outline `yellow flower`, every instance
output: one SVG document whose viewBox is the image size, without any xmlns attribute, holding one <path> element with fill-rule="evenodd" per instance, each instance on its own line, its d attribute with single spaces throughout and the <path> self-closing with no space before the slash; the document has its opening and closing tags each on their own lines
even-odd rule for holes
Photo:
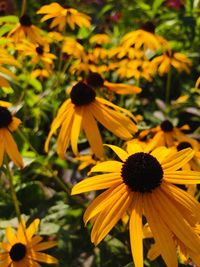
<svg viewBox="0 0 200 267">
<path fill-rule="evenodd" d="M 14 117 L 7 108 L 7 104 L 4 105 L 1 100 L 0 105 L 0 154 L 0 166 L 2 165 L 4 156 L 4 153 L 7 153 L 10 158 L 17 166 L 21 168 L 23 167 L 23 163 L 22 158 L 19 152 L 16 144 L 11 134 L 11 132 L 15 131 L 18 127 L 21 122 L 18 118 Z"/>
<path fill-rule="evenodd" d="M 152 22 L 145 22 L 147 23 L 143 24 L 141 28 L 139 29 L 128 33 L 122 38 L 121 45 L 126 48 L 133 47 L 138 50 L 143 50 L 145 51 L 149 49 L 153 51 L 155 51 L 161 48 L 169 46 L 167 40 L 166 40 L 161 36 L 155 34 L 155 27 Z"/>
<path fill-rule="evenodd" d="M 136 86 L 128 84 L 118 83 L 112 83 L 106 80 L 104 80 L 100 74 L 96 72 L 90 72 L 88 76 L 87 75 L 86 83 L 93 88 L 98 88 L 103 87 L 107 88 L 110 92 L 114 92 L 118 94 L 137 94 L 141 92 L 142 90 L 142 89 Z"/>
<path fill-rule="evenodd" d="M 17 45 L 16 48 L 21 54 L 22 55 L 26 57 L 28 56 L 32 57 L 31 62 L 35 64 L 43 63 L 45 68 L 48 70 L 49 70 L 52 68 L 53 64 L 53 60 L 57 58 L 54 54 L 50 53 L 50 49 L 48 44 L 46 43 L 42 44 L 44 45 L 31 43 L 27 41 L 24 41 L 24 42 Z"/>
<path fill-rule="evenodd" d="M 71 29 L 74 29 L 76 24 L 80 27 L 90 27 L 91 23 L 90 22 L 91 18 L 83 13 L 79 12 L 75 9 L 71 8 L 64 8 L 59 4 L 55 2 L 48 5 L 43 6 L 38 10 L 37 14 L 45 14 L 41 20 L 43 22 L 49 19 L 53 19 L 50 25 L 50 28 L 54 28 L 54 27 L 58 26 L 59 31 L 62 31 L 65 27 L 67 23 Z"/>
<path fill-rule="evenodd" d="M 73 38 L 71 37 L 65 37 L 62 45 L 62 52 L 66 53 L 67 55 L 72 56 L 76 58 L 82 58 L 84 55 L 84 47 L 78 42 Z"/>
<path fill-rule="evenodd" d="M 189 148 L 175 153 L 164 147 L 159 147 L 150 153 L 146 153 L 139 145 L 127 145 L 127 152 L 116 146 L 108 145 L 117 155 L 121 161 L 109 160 L 98 164 L 91 169 L 91 172 L 107 172 L 89 178 L 82 181 L 73 187 L 72 191 L 72 195 L 95 190 L 107 189 L 95 199 L 88 207 L 84 215 L 84 222 L 92 221 L 91 241 L 97 246 L 123 216 L 127 211 L 130 216 L 129 226 L 131 247 L 134 262 L 136 267 L 144 267 L 143 258 L 143 215 L 145 216 L 152 232 L 155 240 L 159 246 L 163 258 L 167 266 L 174 267 L 178 266 L 176 250 L 176 245 L 172 237 L 172 235 L 177 237 L 185 246 L 195 253 L 199 253 L 200 241 L 199 237 L 192 228 L 200 219 L 200 204 L 188 194 L 173 184 L 193 184 L 200 183 L 200 173 L 191 171 L 181 171 L 180 168 L 193 157 L 194 152 Z"/>
<path fill-rule="evenodd" d="M 31 74 L 32 77 L 37 78 L 43 79 L 44 78 L 48 78 L 51 74 L 50 70 L 47 71 L 46 69 L 36 69 L 32 71 Z"/>
<path fill-rule="evenodd" d="M 168 120 L 164 120 L 159 126 L 145 130 L 144 130 L 139 134 L 139 138 L 140 140 L 147 139 L 148 143 L 147 142 L 148 150 L 150 151 L 156 147 L 162 146 L 171 147 L 176 146 L 176 143 L 188 140 L 192 142 L 194 142 L 192 140 L 196 141 L 185 134 L 181 131 L 183 130 L 187 130 L 189 129 L 188 125 L 183 125 L 182 127 L 178 128 L 179 127 L 174 127 L 172 123 Z M 149 136 L 147 135 L 150 135 L 150 139 L 148 138 Z"/>
<path fill-rule="evenodd" d="M 83 129 L 85 133 L 94 154 L 99 158 L 103 158 L 103 145 L 101 135 L 97 125 L 97 120 L 106 128 L 119 137 L 126 140 L 131 139 L 133 133 L 137 132 L 137 127 L 130 118 L 134 119 L 133 115 L 128 111 L 111 103 L 103 98 L 97 97 L 95 91 L 85 83 L 79 81 L 72 89 L 70 93 L 70 99 L 66 100 L 59 109 L 58 113 L 51 126 L 51 129 L 45 144 L 45 151 L 48 151 L 49 142 L 51 137 L 60 126 L 61 128 L 60 133 L 58 138 L 57 151 L 58 154 L 62 159 L 71 139 L 71 147 L 74 154 L 78 154 L 77 144 L 80 131 Z M 124 114 L 128 115 L 129 117 L 125 116 Z"/>
<path fill-rule="evenodd" d="M 44 43 L 44 39 L 40 34 L 40 29 L 32 24 L 31 19 L 27 14 L 25 14 L 20 17 L 19 21 L 15 27 L 8 33 L 8 37 L 10 37 L 15 41 L 13 42 L 18 43 L 24 39 L 28 38 L 31 42 L 43 44 Z"/>
<path fill-rule="evenodd" d="M 186 73 L 190 73 L 190 68 L 192 64 L 191 60 L 190 60 L 183 54 L 178 52 L 174 52 L 169 50 L 169 51 L 160 56 L 153 58 L 150 64 L 150 66 L 153 70 L 154 72 L 158 72 L 161 76 L 169 72 L 172 66 L 173 67 L 179 72 L 181 72 L 185 71 Z"/>
<path fill-rule="evenodd" d="M 42 266 L 36 262 L 41 262 L 49 264 L 54 264 L 58 263 L 57 259 L 45 253 L 39 252 L 51 248 L 57 245 L 57 242 L 53 241 L 42 242 L 42 237 L 38 235 L 34 235 L 38 228 L 40 220 L 36 218 L 30 225 L 27 229 L 23 220 L 19 225 L 18 230 L 15 235 L 11 227 L 7 227 L 6 232 L 6 237 L 9 242 L 1 242 L 0 247 L 3 251 L 0 254 L 0 265 L 6 267 L 36 267 L 40 267 Z"/>
<path fill-rule="evenodd" d="M 8 82 L 6 77 L 9 77 L 15 80 L 16 78 L 16 77 L 13 72 L 12 72 L 3 66 L 5 63 L 5 65 L 9 65 L 17 67 L 20 67 L 20 65 L 12 56 L 8 54 L 6 50 L 0 49 L 1 58 L 0 59 L 0 86 L 4 87 L 8 87 L 10 86 L 9 82 Z M 1 74 L 1 72 L 4 75 L 3 77 Z"/>
</svg>

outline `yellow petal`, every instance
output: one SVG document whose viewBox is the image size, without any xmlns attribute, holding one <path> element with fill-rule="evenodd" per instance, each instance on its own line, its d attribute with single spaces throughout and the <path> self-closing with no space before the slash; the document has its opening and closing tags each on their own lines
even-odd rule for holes
<svg viewBox="0 0 200 267">
<path fill-rule="evenodd" d="M 78 149 L 77 147 L 78 139 L 81 129 L 82 124 L 83 108 L 81 107 L 75 107 L 75 112 L 74 117 L 71 128 L 71 144 L 72 150 L 76 156 L 78 153 Z"/>
<path fill-rule="evenodd" d="M 166 170 L 164 174 L 164 179 L 168 182 L 178 184 L 196 184 L 200 183 L 200 172 L 192 171 L 185 171 L 187 170 L 179 171 L 170 171 Z"/>
<path fill-rule="evenodd" d="M 143 243 L 142 220 L 142 197 L 143 196 L 138 193 L 134 193 L 133 200 L 133 204 L 131 205 L 130 216 L 130 221 L 129 225 L 130 231 L 130 235 L 131 249 L 135 266 L 139 267 L 143 267 L 144 266 L 143 259 Z"/>
<path fill-rule="evenodd" d="M 127 152 L 120 148 L 116 146 L 112 145 L 105 144 L 107 145 L 104 145 L 112 149 L 123 162 L 125 162 L 129 156 Z"/>
<path fill-rule="evenodd" d="M 119 172 L 120 174 L 121 169 L 123 164 L 121 162 L 115 161 L 109 161 L 111 160 L 99 163 L 95 166 L 91 168 L 90 173 L 93 172 Z"/>
<path fill-rule="evenodd" d="M 95 190 L 99 190 L 108 188 L 112 186 L 121 184 L 122 183 L 122 179 L 119 173 L 108 173 L 110 174 L 105 174 L 99 175 L 89 178 L 86 179 L 80 182 L 73 187 L 71 193 L 72 195 L 90 191 Z"/>
</svg>

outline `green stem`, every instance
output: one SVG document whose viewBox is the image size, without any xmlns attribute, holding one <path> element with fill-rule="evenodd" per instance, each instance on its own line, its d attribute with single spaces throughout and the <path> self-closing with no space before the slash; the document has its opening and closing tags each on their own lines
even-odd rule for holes
<svg viewBox="0 0 200 267">
<path fill-rule="evenodd" d="M 170 69 L 167 75 L 166 89 L 165 96 L 165 101 L 166 105 L 168 105 L 170 100 L 170 96 L 171 86 L 171 78 L 172 74 L 171 76 L 172 73 Z"/>
<path fill-rule="evenodd" d="M 7 177 L 8 175 L 10 185 L 11 193 L 12 198 L 15 209 L 17 216 L 19 222 L 21 222 L 21 214 L 19 204 L 15 190 L 13 183 L 11 171 L 8 163 L 8 159 L 6 157 L 5 162 L 7 173 Z"/>
<path fill-rule="evenodd" d="M 22 6 L 21 11 L 21 15 L 22 17 L 25 13 L 26 9 L 26 0 L 22 0 Z"/>
</svg>

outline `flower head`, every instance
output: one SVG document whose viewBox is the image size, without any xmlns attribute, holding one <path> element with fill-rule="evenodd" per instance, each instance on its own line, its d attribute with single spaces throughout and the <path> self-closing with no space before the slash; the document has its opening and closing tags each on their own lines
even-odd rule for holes
<svg viewBox="0 0 200 267">
<path fill-rule="evenodd" d="M 51 125 L 51 129 L 45 144 L 45 151 L 48 151 L 49 142 L 51 137 L 60 126 L 61 128 L 58 139 L 57 152 L 62 159 L 71 139 L 71 146 L 74 153 L 78 154 L 77 144 L 80 131 L 83 129 L 85 133 L 94 154 L 99 158 L 103 158 L 103 145 L 101 135 L 97 125 L 97 120 L 106 128 L 119 137 L 126 140 L 131 139 L 133 133 L 137 132 L 137 128 L 135 124 L 130 118 L 134 119 L 133 115 L 128 111 L 120 107 L 119 107 L 104 99 L 96 96 L 95 90 L 83 82 L 78 82 L 72 89 L 70 93 L 70 99 L 66 100 L 60 108 L 56 117 Z M 123 114 L 129 115 L 127 117 Z"/>
<path fill-rule="evenodd" d="M 38 228 L 40 220 L 36 218 L 30 225 L 26 230 L 26 227 L 24 221 L 21 221 L 16 234 L 14 234 L 13 230 L 10 226 L 6 230 L 6 237 L 8 242 L 1 242 L 0 247 L 3 251 L 0 254 L 0 265 L 6 267 L 10 266 L 15 267 L 38 266 L 36 267 L 42 266 L 36 262 L 41 262 L 49 264 L 54 264 L 58 262 L 56 258 L 44 253 L 41 253 L 40 251 L 56 246 L 57 242 L 53 241 L 42 242 L 42 237 L 38 235 L 34 235 Z"/>
<path fill-rule="evenodd" d="M 84 215 L 84 222 L 86 223 L 91 220 L 93 226 L 91 234 L 91 240 L 96 246 L 104 238 L 127 211 L 130 217 L 129 227 L 130 233 L 131 248 L 134 261 L 136 267 L 143 267 L 143 244 L 142 246 L 143 234 L 142 228 L 144 214 L 146 218 L 155 240 L 159 246 L 161 254 L 168 267 L 178 267 L 176 252 L 176 245 L 172 236 L 174 236 L 188 248 L 195 253 L 198 253 L 200 245 L 200 239 L 192 227 L 200 220 L 200 205 L 197 201 L 184 191 L 173 184 L 193 184 L 200 183 L 200 173 L 191 171 L 181 171 L 180 168 L 193 157 L 194 152 L 189 148 L 175 153 L 164 147 L 160 147 L 154 150 L 150 153 L 138 144 L 133 145 L 129 143 L 127 146 L 127 152 L 119 147 L 108 145 L 117 155 L 121 161 L 109 160 L 98 164 L 91 169 L 91 172 L 107 172 L 89 178 L 82 181 L 73 187 L 72 192 L 73 195 L 93 190 L 99 190 L 106 189 L 106 191 L 99 195 L 88 207 Z"/>
<path fill-rule="evenodd" d="M 43 6 L 38 10 L 37 14 L 45 14 L 41 20 L 43 22 L 49 19 L 53 19 L 50 25 L 50 28 L 54 28 L 54 27 L 58 26 L 59 31 L 63 30 L 67 24 L 69 25 L 71 29 L 74 29 L 76 24 L 80 27 L 90 27 L 90 17 L 72 8 L 64 8 L 59 4 L 55 2 L 48 5 Z"/>
</svg>

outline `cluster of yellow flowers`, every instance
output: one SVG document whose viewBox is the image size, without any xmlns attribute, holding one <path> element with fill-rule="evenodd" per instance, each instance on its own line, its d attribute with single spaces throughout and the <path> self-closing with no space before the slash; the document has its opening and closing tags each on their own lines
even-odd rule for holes
<svg viewBox="0 0 200 267">
<path fill-rule="evenodd" d="M 56 30 L 47 32 L 40 30 L 37 26 L 33 25 L 30 17 L 25 13 L 20 17 L 9 33 L 4 37 L 7 41 L 2 43 L 0 64 L 0 87 L 10 87 L 10 80 L 17 80 L 17 70 L 23 67 L 23 61 L 28 59 L 31 66 L 31 75 L 39 79 L 47 79 L 55 69 L 55 63 L 58 57 L 51 49 L 52 44 L 56 45 L 61 51 L 61 55 L 67 57 L 66 61 L 69 74 L 74 76 L 76 81 L 68 91 L 68 98 L 60 107 L 51 125 L 44 147 L 48 154 L 51 138 L 60 127 L 57 142 L 57 152 L 60 158 L 65 159 L 67 150 L 71 143 L 71 150 L 81 163 L 79 170 L 94 164 L 89 173 L 101 173 L 85 179 L 73 187 L 72 195 L 78 194 L 94 190 L 106 190 L 93 200 L 84 214 L 84 222 L 92 222 L 91 240 L 95 245 L 99 244 L 121 218 L 128 215 L 129 219 L 130 239 L 132 255 L 136 267 L 143 267 L 143 239 L 153 237 L 155 241 L 148 253 L 148 258 L 153 261 L 160 254 L 168 267 L 178 267 L 177 251 L 182 262 L 186 264 L 191 260 L 195 265 L 200 266 L 200 205 L 195 198 L 197 191 L 196 185 L 200 182 L 200 143 L 196 140 L 183 132 L 189 128 L 188 124 L 178 128 L 166 117 L 158 127 L 143 130 L 139 130 L 138 123 L 143 118 L 133 115 L 132 111 L 111 102 L 113 95 L 133 95 L 138 94 L 143 90 L 136 84 L 141 79 L 151 81 L 156 74 L 162 76 L 170 71 L 173 66 L 177 71 L 189 73 L 192 62 L 184 54 L 174 51 L 167 40 L 155 33 L 154 25 L 149 22 L 143 25 L 140 29 L 127 33 L 116 47 L 111 46 L 112 38 L 104 33 L 93 35 L 89 40 L 87 48 L 78 41 L 76 37 L 66 36 L 65 31 L 66 27 L 73 31 L 77 27 L 91 28 L 91 18 L 73 8 L 63 8 L 59 3 L 54 3 L 41 7 L 37 13 L 43 15 L 41 22 L 51 20 L 49 27 Z M 10 227 L 5 231 L 9 243 L 0 242 L 0 247 L 3 251 L 0 255 L 0 266 L 11 267 L 41 266 L 35 262 L 57 263 L 56 259 L 39 251 L 55 246 L 57 242 L 51 241 L 40 243 L 42 239 L 39 235 L 33 236 L 39 226 L 39 220 L 35 219 L 27 229 L 22 219 L 16 236 Z M 0 100 L 0 167 L 4 164 L 5 152 L 17 167 L 23 168 L 23 159 L 11 134 L 20 126 L 21 122 L 9 109 L 12 105 L 6 101 Z M 110 145 L 103 146 L 104 141 L 98 123 L 114 135 L 126 141 L 121 147 Z M 89 143 L 91 153 L 83 157 L 78 148 L 79 137 L 82 130 Z M 113 83 L 106 79 L 108 73 L 115 73 L 120 80 L 135 79 L 135 84 Z M 106 159 L 105 152 L 107 146 L 117 155 L 118 160 Z M 185 190 L 180 189 L 177 185 L 185 185 Z M 108 99 L 104 98 L 103 91 L 107 93 Z M 194 86 L 199 87 L 199 78 Z"/>
</svg>

